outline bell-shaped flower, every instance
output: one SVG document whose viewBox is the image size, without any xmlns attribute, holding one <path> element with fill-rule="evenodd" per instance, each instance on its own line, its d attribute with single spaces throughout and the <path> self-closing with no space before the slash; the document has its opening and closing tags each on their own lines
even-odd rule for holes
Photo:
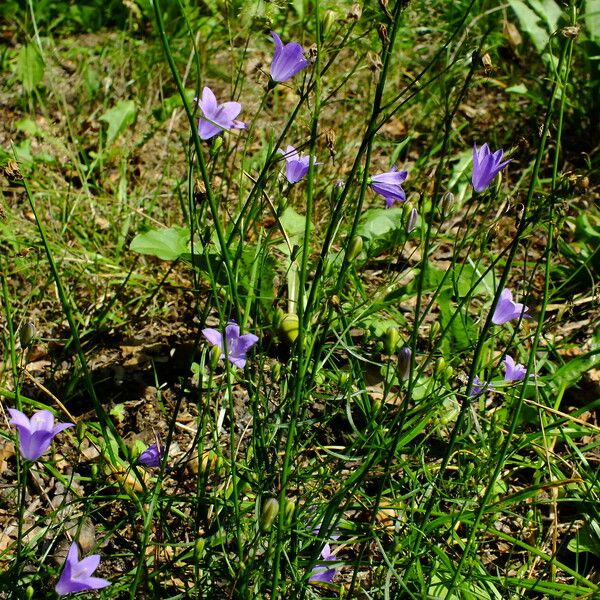
<svg viewBox="0 0 600 600">
<path fill-rule="evenodd" d="M 199 119 L 198 130 L 198 134 L 202 140 L 210 139 L 224 130 L 239 129 L 243 129 L 247 126 L 242 122 L 236 119 L 242 108 L 240 103 L 232 101 L 218 104 L 215 95 L 209 87 L 204 87 L 201 100 L 196 99 L 203 116 Z"/>
<path fill-rule="evenodd" d="M 493 384 L 489 382 L 481 380 L 476 374 L 473 379 L 471 391 L 469 395 L 473 397 L 477 396 L 485 391 L 493 388 Z"/>
<path fill-rule="evenodd" d="M 321 564 L 317 564 L 312 570 L 312 574 L 309 579 L 309 582 L 332 583 L 336 573 L 336 569 L 327 565 Z M 321 560 L 330 561 L 335 561 L 336 557 L 332 554 L 330 544 L 325 544 L 320 553 Z"/>
<path fill-rule="evenodd" d="M 212 328 L 206 328 L 202 330 L 202 334 L 211 344 L 220 348 L 221 352 L 220 358 L 225 359 L 225 350 L 227 353 L 227 358 L 231 363 L 240 368 L 244 368 L 246 361 L 246 355 L 248 351 L 259 339 L 256 335 L 248 333 L 249 334 L 240 335 L 239 325 L 233 321 L 229 321 L 225 329 L 225 340 L 223 334 L 217 330 Z"/>
<path fill-rule="evenodd" d="M 406 198 L 405 192 L 401 185 L 407 177 L 407 171 L 398 171 L 395 166 L 388 172 L 376 175 L 370 178 L 369 184 L 373 191 L 382 196 L 386 202 L 386 208 L 390 208 L 395 202 L 404 202 Z"/>
<path fill-rule="evenodd" d="M 288 145 L 285 150 L 279 149 L 278 152 L 284 155 L 286 162 L 286 179 L 292 184 L 297 182 L 304 178 L 309 170 L 309 166 L 311 162 L 315 165 L 323 164 L 319 162 L 316 162 L 314 157 L 300 153 L 292 146 Z"/>
<path fill-rule="evenodd" d="M 523 380 L 525 377 L 527 369 L 523 364 L 515 363 L 514 359 L 510 356 L 506 355 L 503 364 L 505 372 L 504 377 L 504 381 L 509 382 L 514 382 Z M 534 376 L 533 372 L 530 376 Z"/>
<path fill-rule="evenodd" d="M 80 561 L 78 557 L 78 548 L 76 542 L 73 542 L 68 552 L 62 573 L 55 587 L 55 591 L 61 596 L 73 593 L 84 591 L 100 589 L 112 585 L 109 581 L 105 579 L 97 577 L 93 577 L 92 574 L 97 568 L 100 562 L 100 555 L 97 554 L 88 556 Z"/>
<path fill-rule="evenodd" d="M 512 293 L 509 289 L 504 288 L 501 293 L 500 297 L 492 317 L 492 322 L 497 325 L 500 325 L 514 319 L 524 318 L 528 318 L 531 316 L 525 313 L 529 308 L 521 303 L 517 303 L 513 301 Z"/>
<path fill-rule="evenodd" d="M 54 426 L 54 417 L 50 411 L 46 410 L 42 410 L 34 413 L 30 419 L 23 413 L 16 409 L 9 408 L 8 411 L 12 418 L 10 423 L 16 427 L 18 431 L 20 452 L 25 459 L 32 461 L 36 460 L 47 451 L 54 437 L 60 432 L 67 428 L 75 426 L 73 423 L 59 423 Z"/>
<path fill-rule="evenodd" d="M 473 154 L 472 186 L 476 192 L 481 192 L 485 190 L 500 171 L 509 163 L 511 159 L 502 162 L 503 152 L 501 148 L 492 154 L 487 144 L 485 142 L 479 150 L 474 143 Z"/>
<path fill-rule="evenodd" d="M 285 82 L 310 64 L 308 60 L 304 57 L 302 46 L 295 42 L 291 42 L 284 45 L 276 32 L 271 32 L 275 46 L 275 50 L 271 66 L 270 72 L 272 80 L 276 82 Z"/>
<path fill-rule="evenodd" d="M 159 467 L 164 456 L 164 448 L 160 447 L 156 442 L 147 447 L 138 457 L 137 461 L 141 464 L 146 467 Z"/>
</svg>

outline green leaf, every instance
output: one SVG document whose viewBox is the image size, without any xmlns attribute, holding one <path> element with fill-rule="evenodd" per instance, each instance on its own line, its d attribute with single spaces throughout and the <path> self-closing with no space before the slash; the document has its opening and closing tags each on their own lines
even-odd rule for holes
<svg viewBox="0 0 600 600">
<path fill-rule="evenodd" d="M 576 534 L 574 538 L 570 540 L 567 547 L 572 552 L 577 553 L 588 552 L 593 554 L 597 557 L 600 557 L 600 525 L 595 521 L 591 521 L 585 524 Z"/>
<path fill-rule="evenodd" d="M 44 73 L 44 62 L 35 44 L 31 43 L 22 47 L 18 55 L 16 69 L 16 75 L 27 92 L 31 92 L 36 89 L 43 79 Z"/>
<path fill-rule="evenodd" d="M 135 122 L 137 114 L 137 108 L 133 100 L 121 100 L 112 108 L 99 117 L 100 120 L 108 124 L 107 133 L 107 143 L 110 144 L 118 137 L 122 134 L 125 129 Z"/>
<path fill-rule="evenodd" d="M 590 35 L 590 38 L 597 43 L 600 44 L 600 9 L 597 0 L 585 0 L 585 23 Z"/>
<path fill-rule="evenodd" d="M 355 233 L 365 239 L 365 250 L 368 256 L 372 257 L 380 255 L 384 251 L 402 243 L 406 237 L 406 233 L 404 221 L 404 211 L 403 207 L 394 207 L 387 209 L 369 209 L 362 215 Z"/>
<path fill-rule="evenodd" d="M 279 218 L 279 224 L 285 231 L 292 245 L 300 246 L 304 240 L 306 218 L 298 213 L 291 207 L 288 206 L 283 212 Z M 284 253 L 289 254 L 289 249 L 285 241 L 278 246 Z"/>
<path fill-rule="evenodd" d="M 169 118 L 175 109 L 183 106 L 181 95 L 177 93 L 163 100 L 162 104 L 152 110 L 153 116 L 159 121 L 163 121 Z M 186 101 L 189 106 L 192 103 L 195 96 L 195 90 L 186 88 L 184 92 L 185 93 Z"/>
<path fill-rule="evenodd" d="M 162 260 L 175 260 L 189 252 L 188 245 L 190 234 L 189 229 L 184 227 L 175 226 L 170 228 L 157 229 L 148 231 L 137 235 L 132 241 L 130 245 L 130 249 L 138 253 L 155 256 Z"/>
<path fill-rule="evenodd" d="M 543 52 L 549 42 L 550 36 L 546 28 L 540 25 L 540 18 L 526 3 L 521 0 L 508 0 L 509 4 L 516 15 L 519 21 L 521 27 L 531 38 L 539 53 Z"/>
<path fill-rule="evenodd" d="M 600 349 L 596 349 L 581 356 L 573 359 L 560 367 L 553 375 L 549 382 L 553 389 L 558 390 L 566 390 L 574 385 L 588 372 L 600 366 Z"/>
</svg>

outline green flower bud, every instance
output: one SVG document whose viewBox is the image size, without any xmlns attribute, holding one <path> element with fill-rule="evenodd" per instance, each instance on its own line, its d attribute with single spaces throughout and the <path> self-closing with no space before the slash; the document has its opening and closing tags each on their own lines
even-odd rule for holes
<svg viewBox="0 0 600 600">
<path fill-rule="evenodd" d="M 219 362 L 222 351 L 221 350 L 218 346 L 212 346 L 210 352 L 210 366 L 212 370 L 215 370 Z"/>
<path fill-rule="evenodd" d="M 284 506 L 284 520 L 286 525 L 289 526 L 291 525 L 296 508 L 296 504 L 295 500 L 286 498 Z"/>
<path fill-rule="evenodd" d="M 297 315 L 292 313 L 286 313 L 281 321 L 280 330 L 292 344 L 297 338 L 299 333 L 299 320 Z"/>
<path fill-rule="evenodd" d="M 278 514 L 279 510 L 279 502 L 273 497 L 268 497 L 263 504 L 259 522 L 260 530 L 264 533 L 269 532 L 271 529 L 273 523 Z"/>
<path fill-rule="evenodd" d="M 326 38 L 331 31 L 335 22 L 336 22 L 337 16 L 335 12 L 331 10 L 327 10 L 324 15 L 322 21 L 321 28 L 323 37 Z"/>
<path fill-rule="evenodd" d="M 213 157 L 216 155 L 223 143 L 223 137 L 221 136 L 217 136 L 214 140 L 210 152 L 211 157 Z"/>
<path fill-rule="evenodd" d="M 33 587 L 30 584 L 26 589 L 26 598 L 29 600 L 33 599 L 35 591 Z"/>
<path fill-rule="evenodd" d="M 386 331 L 384 339 L 384 349 L 385 353 L 389 355 L 393 354 L 396 350 L 398 343 L 400 339 L 399 331 L 397 327 L 389 327 Z"/>
<path fill-rule="evenodd" d="M 359 256 L 362 251 L 364 243 L 362 236 L 354 236 L 350 242 L 347 249 L 346 254 L 348 261 L 352 262 L 357 256 Z"/>
<path fill-rule="evenodd" d="M 19 329 L 19 338 L 22 349 L 26 349 L 31 343 L 36 336 L 36 330 L 34 325 L 30 322 L 25 322 Z"/>
</svg>

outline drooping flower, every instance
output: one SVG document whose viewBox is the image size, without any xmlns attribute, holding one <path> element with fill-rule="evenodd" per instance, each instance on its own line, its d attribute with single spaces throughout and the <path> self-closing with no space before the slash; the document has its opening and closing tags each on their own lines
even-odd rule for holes
<svg viewBox="0 0 600 600">
<path fill-rule="evenodd" d="M 469 393 L 470 397 L 474 397 L 489 389 L 493 388 L 492 383 L 485 381 L 481 380 L 476 374 L 474 377 L 470 394 Z"/>
<path fill-rule="evenodd" d="M 407 199 L 405 193 L 401 185 L 407 177 L 407 171 L 398 171 L 395 166 L 388 172 L 376 175 L 370 178 L 369 183 L 374 192 L 382 196 L 386 201 L 386 208 L 390 208 L 396 202 L 403 202 Z"/>
<path fill-rule="evenodd" d="M 271 32 L 272 37 L 275 44 L 275 50 L 271 66 L 270 72 L 272 80 L 276 82 L 283 82 L 288 80 L 310 64 L 304 56 L 302 47 L 299 43 L 291 42 L 284 45 L 276 32 Z"/>
<path fill-rule="evenodd" d="M 222 352 L 220 356 L 221 359 L 225 358 L 225 347 L 226 345 L 227 357 L 230 362 L 240 368 L 244 368 L 246 361 L 246 354 L 251 347 L 258 341 L 258 336 L 248 333 L 241 336 L 239 326 L 233 321 L 229 321 L 225 329 L 225 339 L 224 341 L 222 333 L 212 328 L 206 328 L 201 331 L 204 336 L 211 344 L 220 348 Z"/>
<path fill-rule="evenodd" d="M 47 451 L 54 437 L 60 432 L 69 427 L 73 427 L 74 423 L 59 423 L 54 426 L 54 417 L 50 411 L 46 410 L 42 410 L 34 413 L 30 419 L 23 413 L 16 409 L 9 408 L 8 411 L 13 419 L 9 422 L 17 428 L 19 436 L 19 444 L 21 453 L 24 458 L 31 461 L 37 460 L 43 454 Z"/>
<path fill-rule="evenodd" d="M 529 308 L 521 303 L 517 303 L 513 301 L 512 293 L 509 289 L 504 288 L 501 293 L 500 297 L 492 317 L 492 322 L 497 325 L 503 324 L 511 320 L 520 318 L 521 316 L 524 318 L 528 318 L 531 316 L 525 313 Z"/>
<path fill-rule="evenodd" d="M 286 177 L 289 183 L 293 184 L 304 178 L 309 169 L 310 162 L 313 161 L 314 166 L 323 163 L 316 162 L 314 157 L 300 153 L 292 146 L 288 145 L 285 150 L 280 149 L 277 151 L 285 156 L 286 164 Z"/>
<path fill-rule="evenodd" d="M 156 442 L 147 447 L 138 457 L 138 462 L 144 466 L 149 467 L 159 467 L 164 456 L 164 448 L 160 447 Z"/>
<path fill-rule="evenodd" d="M 412 359 L 412 352 L 409 347 L 405 347 L 399 352 L 398 359 L 398 373 L 403 381 L 407 381 L 410 376 L 411 365 Z"/>
<path fill-rule="evenodd" d="M 109 581 L 105 579 L 97 577 L 93 577 L 92 574 L 98 567 L 100 560 L 100 555 L 95 554 L 79 560 L 77 543 L 73 542 L 70 547 L 65 561 L 64 568 L 58 581 L 55 587 L 55 591 L 61 596 L 82 591 L 100 589 L 112 585 Z"/>
<path fill-rule="evenodd" d="M 312 574 L 309 579 L 309 582 L 313 582 L 332 583 L 336 572 L 336 569 L 323 564 L 317 564 L 312 570 Z M 332 554 L 330 544 L 325 544 L 320 553 L 321 558 L 326 561 L 334 561 L 336 557 Z"/>
<path fill-rule="evenodd" d="M 511 160 L 510 158 L 502 163 L 503 151 L 501 148 L 492 154 L 486 142 L 480 147 L 479 151 L 474 143 L 473 154 L 472 186 L 476 192 L 481 192 L 485 190 L 496 176 Z"/>
<path fill-rule="evenodd" d="M 523 364 L 515 363 L 514 359 L 510 356 L 506 355 L 503 364 L 505 372 L 504 377 L 504 381 L 508 382 L 519 381 L 523 380 L 525 377 L 527 369 Z M 534 374 L 530 374 L 530 376 L 534 376 Z"/>
<path fill-rule="evenodd" d="M 223 130 L 238 129 L 243 129 L 247 126 L 242 122 L 236 119 L 241 110 L 241 104 L 233 101 L 218 104 L 215 95 L 209 87 L 204 87 L 201 100 L 196 99 L 203 115 L 199 120 L 198 129 L 198 133 L 201 139 L 206 140 L 211 138 L 218 134 Z"/>
</svg>

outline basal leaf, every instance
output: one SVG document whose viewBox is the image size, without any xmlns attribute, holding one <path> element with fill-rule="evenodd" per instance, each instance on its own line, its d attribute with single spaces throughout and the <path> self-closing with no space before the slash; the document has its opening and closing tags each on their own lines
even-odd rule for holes
<svg viewBox="0 0 600 600">
<path fill-rule="evenodd" d="M 36 89 L 43 79 L 44 73 L 44 62 L 37 48 L 33 43 L 29 43 L 21 48 L 18 55 L 16 70 L 16 74 L 26 91 L 31 92 Z"/>
<path fill-rule="evenodd" d="M 155 256 L 162 260 L 175 260 L 189 252 L 188 245 L 190 234 L 189 229 L 184 227 L 175 226 L 170 228 L 157 229 L 148 231 L 137 235 L 132 241 L 130 245 L 130 249 L 138 253 Z"/>
<path fill-rule="evenodd" d="M 369 209 L 362 215 L 356 231 L 356 234 L 362 237 L 365 241 L 365 250 L 368 256 L 372 257 L 377 256 L 388 249 L 403 242 L 406 236 L 406 232 L 404 220 L 404 211 L 402 207 L 393 207 L 389 209 Z"/>
<path fill-rule="evenodd" d="M 130 100 L 121 100 L 112 108 L 99 117 L 98 119 L 108 124 L 107 133 L 107 143 L 110 144 L 120 136 L 126 128 L 134 123 L 137 115 L 137 108 L 134 101 Z"/>
</svg>

